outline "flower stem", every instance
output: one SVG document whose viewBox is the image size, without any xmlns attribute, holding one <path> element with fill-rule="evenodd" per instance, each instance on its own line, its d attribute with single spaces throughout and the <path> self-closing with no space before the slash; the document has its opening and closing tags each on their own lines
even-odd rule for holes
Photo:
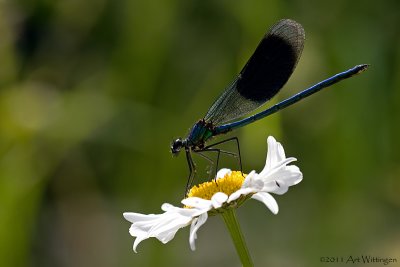
<svg viewBox="0 0 400 267">
<path fill-rule="evenodd" d="M 228 229 L 234 244 L 237 252 L 240 258 L 243 267 L 252 267 L 253 263 L 251 258 L 247 247 L 245 242 L 244 237 L 241 231 L 240 226 L 237 220 L 236 213 L 234 209 L 226 209 L 222 214 L 225 223 Z"/>
</svg>

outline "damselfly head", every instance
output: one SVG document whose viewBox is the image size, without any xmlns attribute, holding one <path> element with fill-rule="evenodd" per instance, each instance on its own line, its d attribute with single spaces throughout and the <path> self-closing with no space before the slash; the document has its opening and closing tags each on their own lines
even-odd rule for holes
<svg viewBox="0 0 400 267">
<path fill-rule="evenodd" d="M 179 153 L 181 149 L 184 145 L 183 139 L 179 138 L 177 139 L 173 141 L 172 140 L 171 147 L 171 152 L 173 156 L 177 156 Z"/>
</svg>

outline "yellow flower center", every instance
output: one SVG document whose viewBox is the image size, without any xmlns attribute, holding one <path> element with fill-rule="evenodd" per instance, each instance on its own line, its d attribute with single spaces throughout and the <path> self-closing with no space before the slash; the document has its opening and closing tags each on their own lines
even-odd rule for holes
<svg viewBox="0 0 400 267">
<path fill-rule="evenodd" d="M 222 192 L 228 195 L 228 196 L 241 188 L 241 187 L 246 175 L 239 171 L 233 171 L 227 174 L 222 178 L 214 180 L 197 185 L 193 186 L 189 191 L 187 197 L 198 197 L 203 199 L 210 200 L 213 195 L 218 192 Z"/>
</svg>

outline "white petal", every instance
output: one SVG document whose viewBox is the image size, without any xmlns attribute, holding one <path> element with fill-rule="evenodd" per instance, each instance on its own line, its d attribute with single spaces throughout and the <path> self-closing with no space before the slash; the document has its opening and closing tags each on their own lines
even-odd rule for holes
<svg viewBox="0 0 400 267">
<path fill-rule="evenodd" d="M 291 166 L 286 166 L 285 171 L 288 172 L 285 176 L 286 183 L 290 184 L 291 185 L 295 185 L 301 182 L 303 175 L 299 168 L 298 167 L 294 165 L 289 165 Z"/>
<path fill-rule="evenodd" d="M 176 207 L 172 205 L 166 203 L 162 205 L 162 209 L 168 213 L 177 213 L 183 216 L 188 216 L 193 217 L 195 212 L 194 210 L 186 208 L 178 207 Z"/>
<path fill-rule="evenodd" d="M 257 179 L 257 174 L 253 169 L 246 177 L 240 189 L 236 191 L 230 195 L 227 201 L 227 203 L 229 203 L 238 199 L 241 195 L 245 195 L 256 192 L 260 191 L 263 187 L 263 182 Z"/>
<path fill-rule="evenodd" d="M 296 158 L 290 157 L 290 158 L 279 160 L 281 161 L 276 161 L 271 165 L 267 167 L 267 164 L 264 168 L 260 173 L 259 176 L 260 179 L 265 179 L 270 175 L 278 171 L 282 168 L 286 167 L 286 165 L 294 161 L 296 161 Z"/>
<path fill-rule="evenodd" d="M 253 188 L 257 190 L 261 190 L 263 187 L 264 182 L 260 178 L 258 174 L 253 170 L 247 175 L 241 187 L 242 188 Z"/>
<path fill-rule="evenodd" d="M 278 205 L 275 199 L 268 193 L 264 192 L 260 192 L 253 195 L 252 198 L 257 200 L 263 203 L 270 209 L 273 214 L 277 214 L 279 210 L 279 209 Z"/>
<path fill-rule="evenodd" d="M 195 216 L 200 211 L 196 209 L 188 209 L 176 207 L 169 204 L 164 204 L 163 209 L 167 210 L 161 214 L 150 214 L 148 215 L 136 213 L 124 213 L 125 218 L 132 223 L 129 231 L 132 236 L 136 237 L 133 247 L 135 252 L 139 243 L 147 238 L 154 237 L 164 243 L 169 242 L 175 235 L 178 230 L 190 224 Z"/>
<path fill-rule="evenodd" d="M 161 207 L 162 210 L 165 211 L 169 211 L 175 209 L 173 208 L 177 208 L 176 207 L 168 203 L 163 203 Z"/>
<path fill-rule="evenodd" d="M 136 249 L 140 242 L 150 237 L 148 236 L 142 235 L 144 236 L 138 236 L 135 240 L 133 246 L 133 250 L 136 254 L 137 252 L 137 250 Z"/>
<path fill-rule="evenodd" d="M 278 144 L 274 137 L 270 136 L 267 139 L 268 149 L 267 153 L 266 164 L 264 169 L 262 172 L 270 170 L 275 164 L 278 160 L 279 156 L 278 152 L 279 154 Z"/>
<path fill-rule="evenodd" d="M 154 225 L 162 221 L 163 219 L 163 214 L 161 214 L 155 215 L 151 214 L 148 216 L 152 218 L 150 221 L 148 218 L 138 219 L 133 222 L 129 230 L 129 233 L 133 236 L 147 235 L 147 234 L 151 229 Z"/>
<path fill-rule="evenodd" d="M 212 204 L 215 209 L 219 208 L 227 201 L 228 197 L 229 196 L 222 192 L 218 192 L 214 194 L 211 199 Z"/>
<path fill-rule="evenodd" d="M 272 138 L 268 138 L 268 150 L 267 161 L 266 165 L 263 170 L 255 179 L 263 181 L 264 184 L 262 189 L 259 191 L 266 192 L 270 192 L 278 194 L 283 194 L 288 191 L 288 187 L 294 185 L 298 183 L 302 180 L 302 174 L 297 166 L 294 165 L 286 166 L 290 163 L 296 160 L 294 157 L 285 158 L 284 150 L 280 143 L 276 142 L 276 140 Z"/>
<path fill-rule="evenodd" d="M 204 199 L 197 197 L 188 197 L 190 198 L 183 199 L 181 202 L 182 204 L 195 208 L 203 210 L 206 209 L 210 210 L 212 207 L 212 202 L 209 200 Z"/>
<path fill-rule="evenodd" d="M 138 221 L 149 221 L 158 218 L 159 215 L 151 214 L 146 214 L 148 215 L 138 213 L 128 212 L 124 212 L 123 215 L 125 219 L 132 223 Z"/>
<path fill-rule="evenodd" d="M 216 179 L 218 179 L 222 178 L 226 175 L 231 173 L 232 172 L 231 170 L 226 168 L 223 168 L 219 170 L 216 175 Z"/>
<path fill-rule="evenodd" d="M 190 232 L 189 241 L 192 252 L 193 251 L 195 250 L 195 241 L 197 238 L 197 230 L 207 221 L 208 215 L 209 214 L 205 213 L 196 218 L 192 221 Z"/>
<path fill-rule="evenodd" d="M 245 195 L 259 191 L 254 189 L 254 188 L 249 187 L 247 188 L 242 188 L 236 191 L 230 195 L 227 201 L 227 203 L 229 203 L 236 200 L 242 195 Z"/>
<path fill-rule="evenodd" d="M 264 182 L 264 186 L 261 191 L 274 193 L 278 194 L 282 194 L 286 193 L 289 187 L 298 184 L 302 179 L 302 174 L 297 166 L 283 166 L 283 167 L 276 169 L 272 172 L 262 178 Z"/>
<path fill-rule="evenodd" d="M 162 242 L 165 243 L 169 242 L 174 236 L 179 229 L 184 227 L 190 224 L 193 218 L 189 216 L 183 216 L 177 213 L 171 213 L 167 214 L 164 214 L 164 215 L 161 222 L 153 226 L 148 233 L 149 236 L 154 237 L 155 237 Z"/>
<path fill-rule="evenodd" d="M 284 194 L 288 191 L 289 187 L 288 186 L 284 186 L 280 185 L 281 186 L 277 186 L 274 190 L 269 191 L 267 191 L 278 195 L 282 195 Z"/>
<path fill-rule="evenodd" d="M 286 166 L 290 163 L 297 160 L 296 159 L 296 158 L 291 157 L 277 162 L 276 163 L 273 167 L 263 174 L 260 173 L 259 176 L 263 178 L 260 179 L 267 179 L 264 177 L 269 176 L 277 174 L 276 173 L 281 171 L 284 170 L 296 172 L 296 169 L 297 168 L 297 170 L 299 173 L 300 171 L 296 165 L 294 165 Z M 296 168 L 291 168 L 290 168 L 291 166 Z"/>
<path fill-rule="evenodd" d="M 286 158 L 285 153 L 283 147 L 280 142 L 277 142 L 277 157 L 278 161 L 284 160 Z"/>
</svg>

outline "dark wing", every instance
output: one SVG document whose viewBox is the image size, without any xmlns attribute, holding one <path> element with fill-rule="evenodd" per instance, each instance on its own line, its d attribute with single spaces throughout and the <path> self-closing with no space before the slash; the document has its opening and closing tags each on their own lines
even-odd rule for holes
<svg viewBox="0 0 400 267">
<path fill-rule="evenodd" d="M 214 103 L 209 110 L 204 118 L 208 122 L 212 122 L 215 126 L 220 125 L 240 117 L 256 109 L 270 99 L 282 88 L 289 78 L 294 70 L 300 57 L 304 44 L 305 35 L 303 27 L 298 23 L 289 19 L 284 19 L 276 23 L 263 38 L 250 58 L 238 76 L 233 82 Z"/>
</svg>

